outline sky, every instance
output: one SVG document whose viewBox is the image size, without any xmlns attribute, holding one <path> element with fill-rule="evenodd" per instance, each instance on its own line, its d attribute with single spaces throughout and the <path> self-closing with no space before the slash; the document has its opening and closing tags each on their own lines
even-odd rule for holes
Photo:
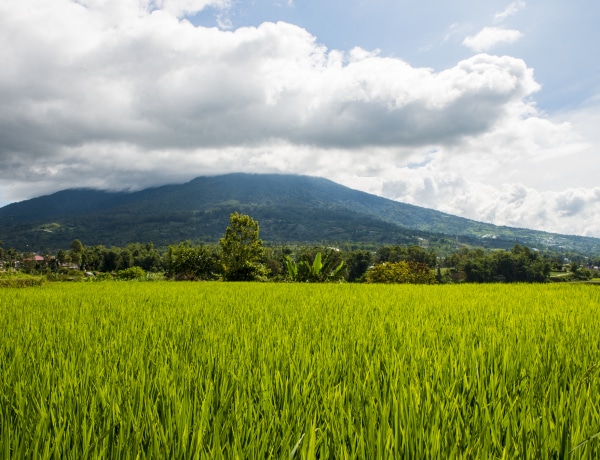
<svg viewBox="0 0 600 460">
<path fill-rule="evenodd" d="M 0 206 L 69 188 L 86 187 L 110 190 L 135 190 L 171 183 L 182 183 L 198 176 L 234 172 L 303 174 L 322 177 L 377 195 L 489 223 L 600 237 L 600 62 L 599 3 L 595 0 L 452 0 L 98 0 L 3 0 L 0 4 Z"/>
</svg>

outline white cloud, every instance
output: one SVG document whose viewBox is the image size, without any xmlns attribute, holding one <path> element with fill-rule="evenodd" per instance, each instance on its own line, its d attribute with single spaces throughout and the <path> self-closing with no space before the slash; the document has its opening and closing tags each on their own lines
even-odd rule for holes
<svg viewBox="0 0 600 460">
<path fill-rule="evenodd" d="M 216 21 L 219 28 L 223 30 L 230 30 L 233 28 L 233 24 L 230 17 L 228 15 L 224 14 L 218 14 L 216 18 Z"/>
<path fill-rule="evenodd" d="M 3 159 L 12 153 L 38 155 L 42 144 L 47 151 L 69 145 L 109 140 L 115 142 L 166 148 L 254 145 L 275 139 L 293 143 L 354 148 L 377 145 L 414 144 L 453 140 L 485 130 L 501 117 L 511 104 L 536 91 L 538 87 L 523 60 L 479 54 L 439 74 L 425 68 L 414 68 L 401 61 L 356 48 L 346 55 L 328 51 L 303 29 L 286 23 L 266 23 L 257 28 L 243 28 L 231 33 L 191 26 L 159 11 L 131 20 L 125 30 L 74 8 L 72 3 L 56 14 L 89 23 L 77 41 L 68 27 L 53 31 L 51 37 L 23 22 L 25 18 L 8 13 L 5 42 L 11 44 L 8 69 L 20 69 L 5 79 L 0 91 L 7 95 L 2 124 L 10 134 L 0 142 Z M 25 130 L 35 130 L 36 136 L 25 135 Z"/>
<path fill-rule="evenodd" d="M 494 19 L 495 22 L 501 22 L 505 20 L 509 17 L 514 15 L 520 11 L 525 8 L 526 4 L 524 0 L 517 0 L 509 5 L 506 9 L 502 11 L 495 14 Z"/>
<path fill-rule="evenodd" d="M 507 29 L 496 27 L 485 27 L 475 35 L 466 37 L 463 42 L 464 45 L 476 52 L 488 51 L 498 46 L 503 45 L 511 44 L 519 40 L 523 35 L 519 30 Z"/>
<path fill-rule="evenodd" d="M 155 5 L 164 10 L 178 17 L 183 17 L 187 15 L 193 15 L 209 6 L 217 8 L 227 8 L 231 5 L 229 0 L 155 0 Z"/>
</svg>

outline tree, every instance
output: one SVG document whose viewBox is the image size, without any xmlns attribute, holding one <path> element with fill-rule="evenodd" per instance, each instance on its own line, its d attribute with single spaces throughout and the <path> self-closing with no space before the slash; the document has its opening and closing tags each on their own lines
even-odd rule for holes
<svg viewBox="0 0 600 460">
<path fill-rule="evenodd" d="M 61 266 L 69 262 L 70 261 L 70 257 L 68 253 L 64 250 L 62 249 L 60 249 L 57 254 L 56 258 Z"/>
<path fill-rule="evenodd" d="M 264 257 L 265 251 L 262 240 L 259 237 L 259 223 L 247 215 L 241 215 L 237 212 L 230 215 L 230 224 L 227 228 L 224 237 L 220 239 L 219 243 L 221 250 L 221 257 L 224 281 L 249 281 L 264 280 L 267 274 L 267 270 L 262 262 Z"/>
<path fill-rule="evenodd" d="M 421 247 L 413 245 L 408 247 L 400 246 L 383 246 L 377 250 L 376 259 L 376 263 L 391 262 L 393 263 L 402 261 L 424 263 L 433 268 L 437 263 L 437 255 L 433 250 L 427 251 Z"/>
<path fill-rule="evenodd" d="M 194 247 L 187 241 L 176 246 L 170 246 L 166 257 L 167 261 L 167 277 L 179 280 L 210 280 L 216 278 L 215 271 L 215 258 L 209 249 L 203 246 L 198 247 Z"/>
<path fill-rule="evenodd" d="M 154 247 L 153 243 L 139 244 L 141 243 L 131 243 L 127 245 L 133 257 L 133 266 L 137 266 L 142 268 L 146 271 L 159 272 L 163 267 L 163 263 L 159 252 Z"/>
<path fill-rule="evenodd" d="M 577 280 L 589 280 L 593 278 L 593 274 L 592 271 L 586 268 L 582 267 L 578 264 L 573 262 L 570 266 L 570 271 L 573 275 L 573 277 Z"/>
<path fill-rule="evenodd" d="M 79 267 L 82 268 L 81 266 L 82 262 L 82 258 L 84 249 L 82 243 L 77 239 L 76 239 L 72 241 L 70 253 L 71 261 Z"/>
<path fill-rule="evenodd" d="M 82 255 L 81 265 L 87 270 L 96 271 L 103 271 L 104 253 L 104 246 L 89 246 L 84 248 Z"/>
<path fill-rule="evenodd" d="M 103 255 L 103 270 L 106 272 L 112 272 L 118 270 L 118 265 L 119 255 L 118 248 L 112 247 L 109 251 L 109 249 L 104 250 Z"/>
<path fill-rule="evenodd" d="M 6 255 L 8 264 L 9 271 L 10 271 L 14 268 L 16 268 L 16 263 L 18 259 L 18 255 L 16 250 L 13 248 L 11 248 L 6 251 Z"/>
<path fill-rule="evenodd" d="M 364 250 L 356 250 L 346 254 L 345 260 L 348 267 L 348 281 L 353 282 L 362 280 L 361 279 L 368 269 L 373 263 L 373 255 L 370 251 Z"/>
<path fill-rule="evenodd" d="M 117 261 L 117 270 L 124 270 L 133 266 L 133 257 L 129 249 L 125 248 L 120 251 Z"/>
<path fill-rule="evenodd" d="M 487 253 L 479 249 L 460 254 L 454 261 L 456 269 L 463 272 L 466 282 L 545 282 L 549 275 L 551 266 L 549 259 L 540 256 L 538 252 L 517 244 L 511 251 L 499 250 Z"/>
</svg>

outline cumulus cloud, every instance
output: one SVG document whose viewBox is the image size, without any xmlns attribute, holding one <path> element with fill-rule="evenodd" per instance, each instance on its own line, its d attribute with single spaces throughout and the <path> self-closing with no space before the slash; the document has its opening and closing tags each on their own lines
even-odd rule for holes
<svg viewBox="0 0 600 460">
<path fill-rule="evenodd" d="M 600 223 L 596 217 L 600 212 L 600 188 L 569 188 L 559 191 L 541 191 L 520 183 L 506 183 L 495 185 L 489 182 L 481 182 L 458 170 L 444 170 L 437 168 L 429 168 L 421 171 L 395 170 L 395 178 L 383 182 L 381 193 L 403 202 L 425 205 L 445 212 L 499 225 L 546 230 L 552 232 L 593 236 L 600 236 Z"/>
<path fill-rule="evenodd" d="M 195 14 L 209 6 L 217 8 L 225 8 L 230 7 L 229 0 L 155 0 L 150 2 L 150 6 L 167 12 L 177 17 L 183 17 Z"/>
<path fill-rule="evenodd" d="M 125 143 L 149 149 L 205 148 L 262 144 L 274 139 L 299 145 L 357 148 L 368 146 L 406 144 L 416 145 L 455 140 L 485 131 L 506 113 L 508 106 L 539 89 L 523 60 L 480 54 L 438 74 L 425 68 L 414 68 L 399 59 L 384 58 L 357 48 L 347 54 L 322 47 L 306 30 L 286 23 L 266 23 L 258 27 L 226 32 L 194 26 L 158 9 L 140 15 L 140 9 L 132 8 L 127 24 L 117 26 L 93 9 L 89 0 L 86 10 L 76 3 L 64 1 L 32 17 L 30 0 L 24 0 L 12 8 L 3 8 L 2 29 L 5 63 L 0 89 L 4 101 L 0 121 L 6 135 L 0 142 L 1 161 L 25 161 L 58 155 L 63 148 L 102 142 Z M 165 2 L 168 13 L 196 9 L 207 2 Z M 48 25 L 56 18 L 62 27 Z"/>
<path fill-rule="evenodd" d="M 512 29 L 506 29 L 498 27 L 485 27 L 475 35 L 466 37 L 463 41 L 464 45 L 476 52 L 488 51 L 498 46 L 503 45 L 511 44 L 519 40 L 523 35 L 520 31 Z"/>
<path fill-rule="evenodd" d="M 413 67 L 402 60 L 359 48 L 347 51 L 326 49 L 308 31 L 288 23 L 270 23 L 230 31 L 193 26 L 185 17 L 209 6 L 226 11 L 230 4 L 224 0 L 54 0 L 13 0 L 0 3 L 0 157 L 0 202 L 12 201 L 77 186 L 111 189 L 134 189 L 187 180 L 199 175 L 237 171 L 317 174 L 372 193 L 474 218 L 515 225 L 562 230 L 570 229 L 573 221 L 598 208 L 595 188 L 569 188 L 570 192 L 539 192 L 521 175 L 532 168 L 544 169 L 539 186 L 555 182 L 560 167 L 548 168 L 546 162 L 555 157 L 557 166 L 568 155 L 588 155 L 592 149 L 568 123 L 549 120 L 538 113 L 530 99 L 539 88 L 532 71 L 521 59 L 480 54 L 459 62 L 444 71 Z M 597 220 L 590 217 L 588 226 L 579 233 L 600 234 Z M 545 205 L 533 214 L 535 202 Z"/>
</svg>

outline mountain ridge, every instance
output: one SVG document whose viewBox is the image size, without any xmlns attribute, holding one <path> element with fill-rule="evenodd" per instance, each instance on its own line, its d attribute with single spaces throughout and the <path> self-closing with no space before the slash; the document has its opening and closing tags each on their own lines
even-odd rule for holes
<svg viewBox="0 0 600 460">
<path fill-rule="evenodd" d="M 0 238 L 6 246 L 49 247 L 63 247 L 77 237 L 85 244 L 122 245 L 136 241 L 169 244 L 185 240 L 217 241 L 227 225 L 230 212 L 236 211 L 248 214 L 258 220 L 261 226 L 261 238 L 271 243 L 338 241 L 384 243 L 406 243 L 418 237 L 441 235 L 474 239 L 494 248 L 494 239 L 501 248 L 508 243 L 517 242 L 531 246 L 560 247 L 581 252 L 600 253 L 600 239 L 488 224 L 405 203 L 398 202 L 347 187 L 320 177 L 293 175 L 232 173 L 218 176 L 201 176 L 183 184 L 172 184 L 149 188 L 134 192 L 113 192 L 89 189 L 67 189 L 0 208 Z"/>
</svg>

